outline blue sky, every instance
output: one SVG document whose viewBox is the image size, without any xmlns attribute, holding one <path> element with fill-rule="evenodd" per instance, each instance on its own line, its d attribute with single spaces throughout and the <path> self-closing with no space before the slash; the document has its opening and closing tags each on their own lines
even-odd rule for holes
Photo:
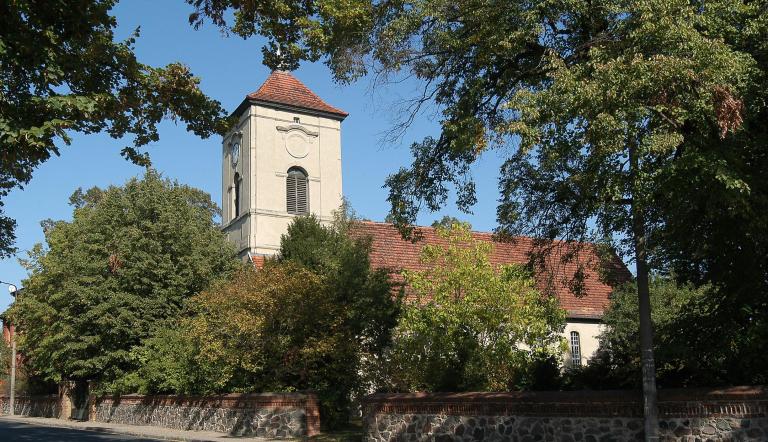
<svg viewBox="0 0 768 442">
<path fill-rule="evenodd" d="M 396 120 L 399 100 L 412 96 L 419 84 L 414 82 L 374 87 L 372 80 L 367 77 L 350 86 L 340 86 L 333 83 L 328 70 L 322 63 L 305 63 L 294 74 L 323 99 L 351 115 L 342 123 L 342 160 L 344 193 L 360 216 L 382 221 L 387 212 L 386 191 L 382 186 L 387 176 L 410 163 L 411 156 L 408 148 L 412 142 L 438 133 L 438 126 L 429 114 L 420 116 L 402 139 L 392 143 L 383 143 L 383 135 Z M 186 21 L 192 8 L 181 0 L 124 0 L 112 11 L 119 21 L 118 36 L 122 38 L 141 25 L 141 35 L 136 44 L 136 53 L 142 62 L 157 67 L 176 61 L 186 63 L 201 80 L 201 87 L 205 93 L 221 102 L 226 109 L 234 110 L 248 92 L 255 91 L 271 72 L 262 63 L 260 40 L 224 36 L 210 24 L 196 31 Z M 16 258 L 25 256 L 25 251 L 44 239 L 39 222 L 45 219 L 71 219 L 68 197 L 79 187 L 119 185 L 144 171 L 121 158 L 118 151 L 128 143 L 101 134 L 86 136 L 75 134 L 72 145 L 61 149 L 61 156 L 50 160 L 35 171 L 32 181 L 23 189 L 14 190 L 5 200 L 6 213 L 17 220 L 18 256 L 0 261 L 0 280 L 20 285 L 27 273 Z M 169 121 L 161 126 L 160 141 L 149 147 L 154 166 L 166 176 L 206 191 L 220 204 L 220 141 L 219 137 L 203 140 Z M 452 203 L 442 213 L 423 213 L 418 221 L 426 225 L 448 213 L 471 222 L 476 230 L 491 230 L 495 225 L 499 156 L 491 151 L 478 164 L 475 170 L 479 200 L 472 215 L 459 214 Z M 12 301 L 6 289 L 0 288 L 0 312 Z"/>
</svg>

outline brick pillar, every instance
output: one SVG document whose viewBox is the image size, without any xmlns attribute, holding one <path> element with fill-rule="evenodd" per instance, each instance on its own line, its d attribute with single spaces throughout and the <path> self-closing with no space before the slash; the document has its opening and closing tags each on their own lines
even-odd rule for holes
<svg viewBox="0 0 768 442">
<path fill-rule="evenodd" d="M 306 418 L 306 437 L 312 437 L 318 435 L 320 432 L 320 417 L 318 400 L 316 394 L 312 393 L 307 393 L 306 398 L 304 402 L 304 406 Z"/>
<path fill-rule="evenodd" d="M 72 405 L 72 399 L 71 395 L 73 387 L 73 383 L 69 381 L 65 381 L 60 383 L 58 389 L 58 419 L 69 419 L 71 415 L 73 406 Z"/>
</svg>

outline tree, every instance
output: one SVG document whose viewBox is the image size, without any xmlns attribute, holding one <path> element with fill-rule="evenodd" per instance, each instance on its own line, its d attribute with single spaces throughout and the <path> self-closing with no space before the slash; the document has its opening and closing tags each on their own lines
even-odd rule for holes
<svg viewBox="0 0 768 442">
<path fill-rule="evenodd" d="M 446 202 L 449 189 L 457 188 L 459 208 L 468 209 L 476 200 L 470 166 L 484 152 L 497 146 L 510 150 L 501 170 L 501 199 L 497 214 L 501 234 L 526 233 L 545 238 L 608 240 L 636 264 L 641 330 L 647 440 L 657 439 L 654 372 L 648 286 L 649 268 L 676 265 L 688 270 L 680 276 L 703 270 L 704 280 L 718 279 L 718 269 L 728 269 L 728 280 L 762 325 L 766 323 L 766 291 L 748 291 L 747 286 L 765 287 L 766 225 L 758 222 L 766 207 L 764 142 L 766 138 L 766 60 L 768 33 L 764 2 L 629 0 L 512 3 L 495 0 L 391 2 L 323 0 L 254 5 L 248 1 L 188 0 L 196 8 L 191 20 L 198 25 L 207 17 L 226 28 L 224 9 L 235 7 L 233 31 L 244 37 L 259 33 L 270 38 L 265 63 L 295 67 L 300 59 L 316 60 L 323 56 L 338 80 L 347 81 L 364 74 L 370 66 L 383 75 L 404 72 L 424 80 L 424 91 L 411 103 L 413 112 L 432 99 L 442 111 L 441 134 L 413 145 L 414 163 L 388 179 L 393 217 L 407 235 L 421 206 L 436 211 Z M 738 270 L 739 250 L 728 245 L 742 245 L 758 260 L 750 274 Z M 727 233 L 723 242 L 716 229 L 733 230 L 727 221 L 748 221 L 747 233 Z M 691 247 L 690 232 L 706 237 Z M 736 213 L 719 216 L 735 207 Z M 754 283 L 747 285 L 734 274 Z"/>
<path fill-rule="evenodd" d="M 391 341 L 391 332 L 397 321 L 400 309 L 400 299 L 396 289 L 391 282 L 388 269 L 373 269 L 370 264 L 371 238 L 360 234 L 355 228 L 357 221 L 346 203 L 337 211 L 332 225 L 324 225 L 314 216 L 296 218 L 289 226 L 287 232 L 281 239 L 280 261 L 295 263 L 321 276 L 326 286 L 326 296 L 338 309 L 333 313 L 339 322 L 336 333 L 343 334 L 351 349 L 349 353 L 336 355 L 333 359 L 340 365 L 332 370 L 340 376 L 328 385 L 334 386 L 321 392 L 335 409 L 327 409 L 324 414 L 334 420 L 329 423 L 335 426 L 337 421 L 346 421 L 349 415 L 350 396 L 360 396 L 368 386 L 365 377 Z"/>
<path fill-rule="evenodd" d="M 342 421 L 349 400 L 343 393 L 349 394 L 356 379 L 357 340 L 343 326 L 345 307 L 335 303 L 331 292 L 321 276 L 297 264 L 290 262 L 278 263 L 269 259 L 261 270 L 246 269 L 236 274 L 233 279 L 222 283 L 194 298 L 191 305 L 195 314 L 189 322 L 189 336 L 199 349 L 194 365 L 203 367 L 202 373 L 215 373 L 198 393 L 225 392 L 259 392 L 313 390 L 318 392 L 321 408 L 321 420 L 325 426 L 335 427 Z"/>
<path fill-rule="evenodd" d="M 659 369 L 657 375 L 659 384 L 668 387 L 732 385 L 731 381 L 751 383 L 759 380 L 744 374 L 757 372 L 751 367 L 746 367 L 738 373 L 728 373 L 724 369 L 724 354 L 728 352 L 713 344 L 707 334 L 702 335 L 694 323 L 709 322 L 708 316 L 713 306 L 711 302 L 712 287 L 694 288 L 691 284 L 679 285 L 672 278 L 655 275 L 649 284 L 653 323 L 655 332 L 654 349 Z M 569 374 L 572 386 L 603 389 L 639 387 L 640 359 L 637 287 L 633 284 L 626 284 L 613 293 L 610 305 L 603 318 L 606 327 L 600 337 L 600 348 L 587 366 Z M 722 376 L 744 376 L 739 380 Z"/>
<path fill-rule="evenodd" d="M 436 220 L 430 225 L 435 228 L 440 227 L 450 229 L 452 225 L 457 224 L 462 224 L 462 221 L 457 218 L 451 216 L 445 215 L 440 220 Z M 469 226 L 471 230 L 471 225 L 466 224 Z"/>
<path fill-rule="evenodd" d="M 535 281 L 529 272 L 519 266 L 494 266 L 489 262 L 492 244 L 473 240 L 467 224 L 455 223 L 448 227 L 437 227 L 437 234 L 446 244 L 425 244 L 420 260 L 427 270 L 404 272 L 408 300 L 395 330 L 393 347 L 389 355 L 388 373 L 391 380 L 390 388 L 403 391 L 502 391 L 517 387 L 530 369 L 537 363 L 562 354 L 564 342 L 560 334 L 565 324 L 565 312 L 560 308 L 558 297 L 542 295 L 535 287 Z"/>
<path fill-rule="evenodd" d="M 658 362 L 658 383 L 665 387 L 748 385 L 761 385 L 767 381 L 768 359 L 762 354 L 741 351 L 755 336 L 748 335 L 733 339 L 732 334 L 727 334 L 728 344 L 715 334 L 722 331 L 718 325 L 712 324 L 713 312 L 721 308 L 718 290 L 709 285 L 696 288 L 691 284 L 679 285 L 670 277 L 653 276 L 650 281 L 652 316 L 656 336 L 654 349 Z M 606 328 L 600 338 L 600 348 L 597 355 L 583 371 L 575 375 L 576 383 L 584 383 L 593 388 L 624 388 L 637 386 L 637 378 L 634 374 L 640 372 L 640 356 L 637 337 L 639 328 L 637 310 L 636 288 L 630 284 L 616 291 L 612 297 L 610 306 L 604 317 Z"/>
<path fill-rule="evenodd" d="M 289 226 L 286 233 L 281 239 L 280 260 L 295 262 L 323 276 L 336 303 L 345 309 L 343 326 L 358 340 L 365 354 L 378 354 L 390 341 L 390 333 L 396 322 L 399 311 L 399 302 L 396 289 L 390 281 L 388 269 L 372 269 L 370 261 L 371 237 L 357 233 L 355 216 L 346 203 L 335 213 L 332 225 L 323 225 L 314 215 L 296 218 Z"/>
<path fill-rule="evenodd" d="M 95 381 L 106 391 L 138 366 L 130 355 L 130 350 L 182 313 L 185 301 L 237 266 L 233 250 L 214 222 L 215 205 L 204 192 L 163 179 L 158 173 L 149 170 L 142 179 L 132 179 L 123 186 L 75 192 L 71 200 L 75 207 L 72 220 L 49 223 L 45 232 L 47 248 L 36 244 L 27 263 L 30 275 L 24 282 L 25 292 L 10 309 L 10 317 L 19 327 L 19 346 L 33 372 L 49 381 Z"/>
<path fill-rule="evenodd" d="M 137 164 L 148 165 L 149 157 L 139 149 L 159 139 L 157 125 L 165 117 L 183 121 L 189 130 L 202 138 L 227 130 L 225 114 L 219 103 L 206 97 L 199 89 L 199 82 L 184 65 L 175 62 L 159 69 L 142 63 L 134 55 L 134 44 L 139 35 L 138 29 L 125 41 L 115 41 L 116 19 L 109 14 L 117 0 L 80 0 L 76 2 L 44 2 L 28 0 L 17 0 L 0 4 L 0 133 L 0 211 L 3 199 L 12 189 L 28 183 L 36 167 L 59 153 L 60 146 L 69 144 L 73 133 L 94 133 L 104 131 L 117 140 L 132 135 L 132 144 L 121 150 L 124 156 Z M 15 222 L 0 212 L 0 258 L 13 253 Z"/>
<path fill-rule="evenodd" d="M 280 256 L 267 260 L 262 269 L 245 268 L 189 300 L 188 316 L 160 331 L 131 352 L 142 367 L 129 380 L 127 388 L 150 393 L 205 393 L 313 390 L 318 391 L 322 425 L 333 428 L 345 423 L 350 414 L 350 400 L 366 388 L 365 366 L 375 359 L 390 342 L 390 332 L 396 322 L 399 303 L 385 270 L 371 270 L 369 258 L 370 239 L 353 234 L 354 223 L 341 212 L 332 226 L 323 225 L 314 216 L 294 218 L 282 240 Z"/>
</svg>

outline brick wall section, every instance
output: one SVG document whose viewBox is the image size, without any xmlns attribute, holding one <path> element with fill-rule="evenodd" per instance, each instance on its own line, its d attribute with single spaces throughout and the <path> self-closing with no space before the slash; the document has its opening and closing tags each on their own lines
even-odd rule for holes
<svg viewBox="0 0 768 442">
<path fill-rule="evenodd" d="M 434 440 L 440 442 L 493 440 L 538 441 L 609 441 L 642 440 L 642 410 L 641 393 L 634 391 L 580 391 L 573 392 L 448 393 L 420 394 L 383 394 L 368 396 L 363 403 L 365 440 L 378 442 Z M 735 387 L 726 389 L 695 389 L 661 390 L 659 400 L 661 440 L 676 441 L 713 440 L 768 441 L 768 390 L 763 387 Z"/>
<path fill-rule="evenodd" d="M 14 410 L 16 415 L 36 417 L 58 417 L 58 397 L 55 395 L 47 396 L 17 396 L 15 399 Z M 5 415 L 10 414 L 10 396 L 0 396 L 0 414 Z"/>
<path fill-rule="evenodd" d="M 250 435 L 272 438 L 289 438 L 313 436 L 319 433 L 320 424 L 317 397 L 311 393 L 232 394 L 217 396 L 170 396 L 160 395 L 154 396 L 126 395 L 118 397 L 106 397 L 94 399 L 91 405 L 90 420 L 135 425 L 146 425 L 185 430 L 215 431 L 239 436 Z"/>
</svg>

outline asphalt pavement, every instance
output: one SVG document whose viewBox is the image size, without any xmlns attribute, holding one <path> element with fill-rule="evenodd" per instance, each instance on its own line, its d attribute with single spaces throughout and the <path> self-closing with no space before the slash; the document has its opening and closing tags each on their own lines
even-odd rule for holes
<svg viewBox="0 0 768 442">
<path fill-rule="evenodd" d="M 270 439 L 248 436 L 237 436 L 215 432 L 182 430 L 153 426 L 141 426 L 120 424 L 107 422 L 79 421 L 51 418 L 16 416 L 0 415 L 0 442 L 15 441 L 130 441 L 138 442 L 163 441 L 207 442 L 269 442 Z"/>
<path fill-rule="evenodd" d="M 162 439 L 151 439 L 119 434 L 112 434 L 58 427 L 36 425 L 22 422 L 0 419 L 0 441 L 7 442 L 24 441 L 55 442 L 98 442 L 121 441 L 146 442 L 155 442 Z"/>
</svg>

